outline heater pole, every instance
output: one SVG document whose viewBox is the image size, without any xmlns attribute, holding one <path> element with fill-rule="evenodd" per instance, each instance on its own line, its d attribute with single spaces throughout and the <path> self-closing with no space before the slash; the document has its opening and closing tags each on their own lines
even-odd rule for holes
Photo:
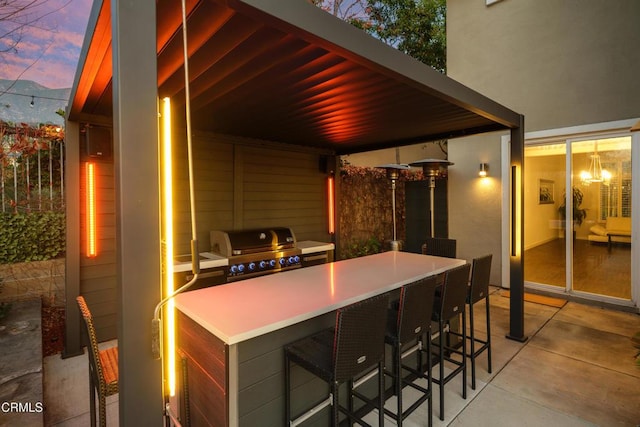
<svg viewBox="0 0 640 427">
<path fill-rule="evenodd" d="M 396 182 L 394 178 L 392 181 L 392 207 L 393 229 L 393 240 L 395 241 L 397 240 L 396 225 Z"/>
<path fill-rule="evenodd" d="M 431 176 L 429 179 L 430 197 L 430 237 L 435 238 L 435 219 L 434 221 L 435 215 L 435 177 Z"/>
</svg>

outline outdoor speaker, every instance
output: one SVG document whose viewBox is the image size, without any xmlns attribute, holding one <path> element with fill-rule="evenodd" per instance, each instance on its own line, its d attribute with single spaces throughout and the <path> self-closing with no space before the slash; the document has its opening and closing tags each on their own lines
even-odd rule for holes
<svg viewBox="0 0 640 427">
<path fill-rule="evenodd" d="M 100 159 L 110 159 L 112 154 L 112 138 L 111 129 L 104 127 L 88 127 L 86 130 L 86 152 L 88 157 Z"/>
<path fill-rule="evenodd" d="M 335 172 L 336 164 L 336 157 L 329 155 L 321 155 L 319 159 L 319 169 L 321 173 L 327 174 L 331 174 Z"/>
</svg>

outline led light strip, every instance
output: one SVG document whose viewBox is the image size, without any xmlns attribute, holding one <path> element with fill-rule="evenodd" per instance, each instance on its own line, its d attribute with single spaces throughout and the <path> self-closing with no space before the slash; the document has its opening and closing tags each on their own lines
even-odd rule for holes
<svg viewBox="0 0 640 427">
<path fill-rule="evenodd" d="M 162 180 L 163 213 L 162 211 L 164 251 L 164 272 L 165 296 L 172 295 L 174 291 L 173 255 L 174 251 L 173 230 L 173 200 L 172 177 L 172 152 L 171 105 L 169 97 L 164 97 L 162 101 Z M 176 389 L 175 358 L 175 305 L 174 300 L 170 298 L 165 309 L 165 336 L 167 345 L 166 360 L 166 369 L 169 395 L 174 397 Z"/>
</svg>

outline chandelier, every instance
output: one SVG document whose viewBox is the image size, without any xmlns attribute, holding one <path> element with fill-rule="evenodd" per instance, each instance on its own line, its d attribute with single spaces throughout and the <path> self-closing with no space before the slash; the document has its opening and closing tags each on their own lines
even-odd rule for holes
<svg viewBox="0 0 640 427">
<path fill-rule="evenodd" d="M 594 144 L 594 153 L 590 155 L 591 160 L 590 161 L 589 169 L 586 172 L 585 170 L 581 171 L 580 176 L 581 180 L 584 185 L 588 185 L 592 183 L 602 183 L 605 185 L 609 185 L 611 178 L 611 173 L 605 169 L 602 168 L 600 157 L 598 153 L 597 146 L 597 140 Z"/>
</svg>

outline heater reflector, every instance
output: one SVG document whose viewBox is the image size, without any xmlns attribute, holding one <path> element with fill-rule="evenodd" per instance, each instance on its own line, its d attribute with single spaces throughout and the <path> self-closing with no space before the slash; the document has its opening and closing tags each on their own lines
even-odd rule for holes
<svg viewBox="0 0 640 427">
<path fill-rule="evenodd" d="M 86 165 L 86 242 L 86 256 L 91 258 L 97 256 L 96 229 L 96 164 L 92 162 L 87 162 Z"/>
<path fill-rule="evenodd" d="M 328 230 L 329 234 L 335 234 L 335 185 L 333 176 L 329 176 L 327 180 L 328 194 Z"/>
</svg>

